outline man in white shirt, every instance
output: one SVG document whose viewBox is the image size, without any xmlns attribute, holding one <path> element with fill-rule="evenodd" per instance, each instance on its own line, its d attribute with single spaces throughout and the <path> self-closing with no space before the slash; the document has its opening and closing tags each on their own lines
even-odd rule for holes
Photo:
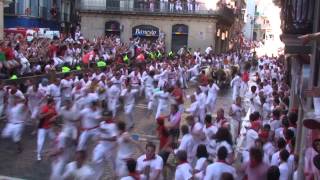
<svg viewBox="0 0 320 180">
<path fill-rule="evenodd" d="M 121 94 L 120 90 L 117 85 L 116 85 L 109 81 L 108 84 L 107 97 L 108 95 L 108 110 L 112 112 L 113 114 L 113 119 L 116 115 L 116 113 L 119 100 L 120 92 Z"/>
<path fill-rule="evenodd" d="M 66 74 L 64 78 L 65 79 L 62 79 L 60 84 L 61 92 L 62 97 L 61 98 L 62 103 L 66 98 L 70 98 L 72 94 L 73 81 L 70 76 L 69 74 Z"/>
<path fill-rule="evenodd" d="M 132 89 L 132 87 L 129 83 L 127 87 L 127 88 L 122 90 L 121 94 L 121 98 L 122 96 L 124 100 L 124 112 L 127 118 L 127 122 L 128 128 L 129 129 L 133 128 L 134 124 L 133 119 L 133 110 L 135 103 L 135 98 L 139 90 L 137 89 Z"/>
<path fill-rule="evenodd" d="M 251 123 L 251 126 L 247 131 L 245 135 L 245 145 L 244 150 L 242 156 L 243 154 L 243 162 L 248 162 L 250 158 L 249 156 L 249 152 L 250 148 L 254 147 L 255 146 L 255 142 L 259 137 L 258 130 L 259 132 L 260 127 L 260 123 L 256 121 L 255 121 Z"/>
<path fill-rule="evenodd" d="M 206 54 L 209 55 L 213 49 L 212 46 L 212 45 L 208 47 L 207 47 L 205 51 Z"/>
<path fill-rule="evenodd" d="M 143 174 L 143 177 L 150 180 L 156 180 L 161 179 L 161 174 L 163 167 L 163 160 L 159 155 L 155 154 L 156 147 L 153 143 L 149 142 L 146 146 L 146 154 L 145 154 L 141 156 L 137 159 L 137 171 L 141 174 Z"/>
<path fill-rule="evenodd" d="M 193 152 L 195 154 L 197 150 L 198 146 L 198 145 L 207 143 L 206 142 L 206 137 L 204 132 L 203 131 L 203 124 L 199 123 L 201 122 L 196 122 L 193 116 L 190 116 L 186 117 L 186 118 L 188 126 L 189 124 L 190 130 L 190 134 L 192 135 L 194 143 Z"/>
<path fill-rule="evenodd" d="M 191 103 L 190 107 L 186 109 L 187 114 L 188 113 L 197 119 L 198 119 L 199 116 L 198 103 L 196 100 L 196 96 L 195 95 L 191 95 L 190 97 Z"/>
<path fill-rule="evenodd" d="M 279 180 L 286 180 L 290 179 L 290 174 L 293 172 L 290 172 L 290 167 L 289 169 L 288 163 L 287 161 L 290 155 L 288 151 L 285 149 L 280 152 L 280 164 L 278 165 L 280 172 L 280 176 Z"/>
<path fill-rule="evenodd" d="M 220 180 L 221 175 L 224 173 L 229 173 L 233 175 L 233 179 L 237 177 L 235 168 L 230 165 L 226 162 L 226 159 L 228 155 L 228 151 L 227 151 L 226 147 L 222 146 L 218 149 L 217 155 L 218 157 L 218 161 L 214 163 L 207 166 L 205 175 L 204 180 L 216 180 L 214 179 Z"/>
<path fill-rule="evenodd" d="M 178 151 L 176 155 L 178 162 L 178 166 L 176 167 L 175 176 L 175 180 L 191 180 L 193 176 L 192 175 L 192 169 L 191 165 L 187 162 L 187 152 L 182 150 L 183 151 Z"/>
<path fill-rule="evenodd" d="M 99 107 L 97 102 L 92 102 L 90 106 L 91 107 L 87 107 L 80 111 L 80 115 L 81 125 L 82 130 L 81 134 L 79 138 L 79 141 L 77 149 L 80 150 L 84 150 L 86 149 L 88 140 L 92 137 L 96 137 L 98 135 L 99 131 L 99 124 L 101 120 L 102 116 L 102 112 L 100 108 Z"/>
<path fill-rule="evenodd" d="M 230 85 L 232 88 L 233 89 L 232 100 L 235 101 L 237 96 L 239 96 L 239 94 L 241 83 L 241 79 L 239 75 L 237 73 L 236 75 L 231 81 Z"/>
<path fill-rule="evenodd" d="M 272 166 L 276 166 L 279 165 L 280 161 L 280 152 L 286 148 L 286 141 L 282 138 L 281 138 L 277 140 L 277 145 L 278 151 L 275 152 L 272 156 L 271 160 L 271 164 Z"/>
<path fill-rule="evenodd" d="M 112 118 L 112 114 L 110 111 L 106 116 L 106 120 L 101 122 L 99 128 L 100 129 L 99 136 L 99 141 L 93 151 L 92 160 L 95 166 L 95 172 L 97 179 L 101 178 L 103 174 L 105 169 L 106 161 L 111 161 L 113 173 L 115 170 L 115 161 L 117 141 L 117 134 L 118 136 L 117 128 L 116 124 L 113 122 Z"/>
<path fill-rule="evenodd" d="M 186 125 L 182 125 L 181 128 L 182 137 L 180 143 L 179 147 L 176 149 L 174 151 L 175 155 L 178 151 L 184 150 L 182 151 L 186 151 L 188 156 L 187 159 L 189 163 L 192 163 L 195 157 L 195 153 L 193 151 L 194 147 L 194 143 L 192 135 L 189 132 L 189 127 Z"/>
<path fill-rule="evenodd" d="M 85 180 L 92 180 L 94 176 L 94 172 L 92 168 L 89 166 L 85 164 L 86 156 L 86 155 L 85 151 L 77 151 L 76 156 L 76 161 L 71 162 L 66 165 L 65 170 L 65 171 L 62 176 L 62 180 L 70 179 Z"/>
<path fill-rule="evenodd" d="M 200 122 L 203 123 L 204 123 L 204 121 L 206 113 L 206 101 L 207 97 L 205 93 L 202 91 L 200 87 L 198 87 L 197 90 L 196 95 L 195 93 L 196 100 L 198 103 L 199 119 Z"/>
<path fill-rule="evenodd" d="M 157 92 L 153 95 L 157 98 L 158 98 L 158 105 L 156 115 L 155 119 L 156 117 L 157 119 L 160 115 L 164 115 L 165 116 L 169 114 L 168 112 L 169 110 L 170 100 L 169 102 L 170 93 L 169 93 L 167 88 L 166 88 L 162 91 Z"/>
<path fill-rule="evenodd" d="M 54 100 L 56 104 L 56 109 L 59 109 L 61 105 L 61 96 L 60 81 L 61 80 L 58 79 L 54 80 L 54 83 L 50 84 L 48 87 L 47 95 L 51 96 Z"/>
<path fill-rule="evenodd" d="M 76 105 L 73 105 L 71 99 L 67 99 L 64 104 L 66 104 L 59 109 L 57 109 L 59 115 L 63 121 L 63 125 L 62 132 L 63 132 L 69 137 L 73 140 L 76 141 L 78 136 L 78 131 L 77 126 L 76 124 L 78 120 L 78 116 L 77 111 L 80 110 L 76 108 Z"/>
<path fill-rule="evenodd" d="M 212 80 L 208 86 L 209 86 L 208 89 L 208 94 L 206 102 L 206 104 L 208 112 L 213 113 L 214 113 L 215 106 L 217 97 L 218 97 L 218 92 L 220 89 L 214 81 Z"/>
<path fill-rule="evenodd" d="M 24 124 L 26 120 L 27 114 L 27 108 L 24 103 L 24 99 L 18 98 L 20 97 L 15 97 L 14 102 L 14 104 L 12 108 L 8 109 L 7 114 L 8 118 L 8 122 L 7 122 L 5 127 L 2 132 L 2 137 L 5 138 L 12 138 L 13 142 L 17 145 L 17 152 L 21 153 L 20 152 L 22 151 L 22 146 L 20 142 L 21 140 L 22 133 L 24 128 Z"/>
</svg>

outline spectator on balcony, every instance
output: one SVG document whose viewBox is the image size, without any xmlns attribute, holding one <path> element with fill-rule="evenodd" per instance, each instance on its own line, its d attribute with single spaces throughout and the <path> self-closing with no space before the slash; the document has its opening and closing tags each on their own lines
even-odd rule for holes
<svg viewBox="0 0 320 180">
<path fill-rule="evenodd" d="M 155 8 L 155 0 L 149 0 L 150 5 L 149 3 L 150 7 L 150 11 L 153 12 L 154 12 Z"/>
<path fill-rule="evenodd" d="M 183 10 L 182 5 L 182 4 L 181 0 L 176 0 L 176 11 L 178 11 L 178 12 Z"/>
<path fill-rule="evenodd" d="M 188 11 L 193 11 L 193 0 L 187 0 L 187 3 Z"/>
<path fill-rule="evenodd" d="M 166 6 L 168 2 L 168 0 L 160 0 L 160 11 L 162 12 L 166 10 L 167 9 Z"/>
<path fill-rule="evenodd" d="M 194 0 L 195 6 L 195 11 L 198 11 L 196 12 L 200 11 L 200 2 L 196 0 Z"/>
<path fill-rule="evenodd" d="M 173 12 L 174 10 L 174 6 L 175 0 L 169 0 L 169 4 L 170 12 Z"/>
</svg>

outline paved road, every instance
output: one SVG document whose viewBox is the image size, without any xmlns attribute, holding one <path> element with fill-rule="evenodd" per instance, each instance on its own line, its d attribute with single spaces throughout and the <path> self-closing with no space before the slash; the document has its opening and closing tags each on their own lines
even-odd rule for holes
<svg viewBox="0 0 320 180">
<path fill-rule="evenodd" d="M 50 160 L 43 160 L 40 162 L 36 161 L 36 136 L 31 134 L 31 127 L 26 127 L 23 137 L 23 141 L 24 151 L 20 154 L 16 153 L 12 146 L 13 144 L 7 140 L 0 139 L 0 175 L 20 178 L 30 180 L 44 180 L 48 179 L 50 172 Z M 134 117 L 136 118 L 135 122 L 136 122 L 135 126 L 131 133 L 136 133 L 140 135 L 140 137 L 145 138 L 151 137 L 155 135 L 155 124 L 153 119 L 146 116 L 146 106 L 143 100 L 139 100 L 135 108 L 135 113 Z M 220 91 L 219 96 L 217 100 L 217 108 L 229 109 L 231 102 L 231 93 L 229 89 L 225 89 Z M 110 170 L 108 167 L 106 170 L 106 175 L 105 179 L 109 179 Z M 190 94 L 194 91 L 194 87 L 186 90 L 186 94 Z M 123 113 L 121 113 L 117 119 L 123 119 Z M 0 128 L 2 131 L 4 124 L 2 121 L 0 124 Z M 186 102 L 184 107 L 188 107 L 189 103 L 190 102 Z M 49 146 L 48 142 L 45 147 L 46 148 L 50 147 Z"/>
</svg>

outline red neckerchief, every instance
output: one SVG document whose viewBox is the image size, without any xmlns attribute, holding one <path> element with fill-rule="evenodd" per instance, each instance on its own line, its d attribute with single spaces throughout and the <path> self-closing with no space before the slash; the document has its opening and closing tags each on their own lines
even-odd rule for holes
<svg viewBox="0 0 320 180">
<path fill-rule="evenodd" d="M 180 161 L 182 162 L 178 163 L 178 165 L 181 165 L 189 162 L 185 161 Z"/>
<path fill-rule="evenodd" d="M 212 123 L 208 123 L 210 124 L 206 124 L 206 128 L 210 128 L 212 125 Z"/>
<path fill-rule="evenodd" d="M 129 173 L 129 176 L 133 177 L 135 180 L 140 180 L 140 174 L 136 172 L 133 172 Z"/>
<path fill-rule="evenodd" d="M 289 139 L 288 141 L 286 138 L 286 143 L 289 144 L 291 144 L 291 140 Z"/>
<path fill-rule="evenodd" d="M 260 164 L 255 160 L 250 160 L 250 165 L 249 163 L 250 168 L 254 168 L 258 166 Z"/>
<path fill-rule="evenodd" d="M 146 158 L 142 161 L 148 161 L 156 159 L 156 155 L 154 153 L 153 155 L 149 157 L 147 155 Z"/>
<path fill-rule="evenodd" d="M 216 162 L 224 163 L 228 165 L 230 165 L 225 161 L 227 160 L 219 160 Z"/>
<path fill-rule="evenodd" d="M 107 119 L 106 118 L 105 123 L 109 124 L 114 123 L 113 119 L 111 118 L 112 119 Z"/>
</svg>

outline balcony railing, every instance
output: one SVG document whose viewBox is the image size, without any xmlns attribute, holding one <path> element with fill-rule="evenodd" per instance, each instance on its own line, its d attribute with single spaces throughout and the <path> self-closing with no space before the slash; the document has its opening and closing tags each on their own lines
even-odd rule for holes
<svg viewBox="0 0 320 180">
<path fill-rule="evenodd" d="M 151 1 L 146 2 L 145 0 L 82 0 L 80 6 L 80 10 L 85 11 L 106 11 L 129 12 L 134 12 L 153 13 L 157 13 L 180 14 L 218 14 L 219 9 L 211 9 L 206 6 L 206 4 L 197 2 L 188 4 L 189 3 L 174 3 L 170 4 L 169 2 Z"/>
</svg>

